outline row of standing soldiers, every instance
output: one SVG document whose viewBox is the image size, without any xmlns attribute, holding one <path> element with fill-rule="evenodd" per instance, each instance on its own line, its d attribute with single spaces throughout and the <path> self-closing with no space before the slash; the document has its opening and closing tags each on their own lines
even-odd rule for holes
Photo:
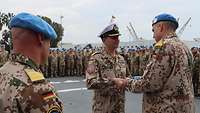
<svg viewBox="0 0 200 113">
<path fill-rule="evenodd" d="M 85 74 L 85 70 L 87 66 L 87 63 L 90 57 L 90 55 L 102 48 L 97 48 L 95 49 L 85 49 L 77 51 L 77 50 L 70 49 L 66 51 L 50 50 L 50 53 L 47 61 L 46 64 L 40 66 L 41 69 L 43 73 L 46 78 L 53 77 L 77 76 L 83 76 L 83 78 Z M 130 72 L 132 76 L 139 76 L 143 75 L 143 71 L 144 71 L 148 62 L 151 57 L 153 50 L 153 48 L 141 48 L 136 50 L 129 48 L 127 49 L 121 49 L 119 53 L 123 56 L 127 63 Z M 200 48 L 194 47 L 191 50 L 193 54 L 194 59 L 193 70 L 193 83 L 195 96 L 200 96 Z M 0 66 L 1 66 L 7 61 L 8 57 L 8 53 L 4 48 L 0 48 Z"/>
<path fill-rule="evenodd" d="M 90 56 L 93 50 L 85 49 L 81 51 L 76 51 L 72 49 L 67 50 L 69 51 L 62 51 L 54 50 L 50 50 L 50 53 L 47 61 L 46 64 L 40 66 L 41 69 L 45 77 L 49 78 L 50 77 L 57 77 L 74 76 L 84 76 L 84 73 L 87 65 L 87 61 L 88 61 Z"/>
<path fill-rule="evenodd" d="M 90 57 L 90 55 L 96 51 L 98 50 L 96 49 L 86 49 L 79 51 L 74 50 L 72 49 L 67 50 L 69 51 L 65 51 L 51 50 L 50 53 L 47 63 L 45 65 L 41 65 L 40 67 L 45 76 L 45 77 L 49 78 L 50 77 L 55 77 L 74 76 L 84 76 L 85 74 L 85 70 L 87 66 L 87 63 Z M 153 49 L 149 48 L 151 49 L 144 48 L 144 49 L 135 50 L 131 49 L 127 50 L 121 50 L 120 54 L 124 57 L 127 62 L 127 63 L 129 70 L 129 71 L 132 75 L 133 76 L 138 76 L 142 75 L 147 63 L 148 63 L 151 53 Z"/>
</svg>

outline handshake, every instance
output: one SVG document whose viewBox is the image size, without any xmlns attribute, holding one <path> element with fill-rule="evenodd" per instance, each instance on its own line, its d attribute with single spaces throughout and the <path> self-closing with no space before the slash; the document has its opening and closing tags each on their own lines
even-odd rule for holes
<svg viewBox="0 0 200 113">
<path fill-rule="evenodd" d="M 112 78 L 108 79 L 111 80 L 114 84 L 116 88 L 120 90 L 125 88 L 128 84 L 128 80 L 127 79 L 117 78 Z"/>
</svg>

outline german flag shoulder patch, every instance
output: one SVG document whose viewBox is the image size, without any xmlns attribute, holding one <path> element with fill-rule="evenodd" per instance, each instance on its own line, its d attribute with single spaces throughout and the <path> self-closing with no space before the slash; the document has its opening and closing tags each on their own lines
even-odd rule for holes
<svg viewBox="0 0 200 113">
<path fill-rule="evenodd" d="M 43 94 L 42 95 L 44 100 L 52 99 L 53 98 L 57 98 L 56 94 L 52 91 L 48 91 L 50 92 L 47 92 Z"/>
</svg>

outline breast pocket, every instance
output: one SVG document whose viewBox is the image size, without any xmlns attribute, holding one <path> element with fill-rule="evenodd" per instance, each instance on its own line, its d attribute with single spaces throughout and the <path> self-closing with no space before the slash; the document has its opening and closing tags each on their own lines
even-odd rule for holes
<svg viewBox="0 0 200 113">
<path fill-rule="evenodd" d="M 127 68 L 125 63 L 119 63 L 116 67 L 115 71 L 116 69 L 116 76 L 120 78 L 126 78 L 126 68 Z"/>
</svg>

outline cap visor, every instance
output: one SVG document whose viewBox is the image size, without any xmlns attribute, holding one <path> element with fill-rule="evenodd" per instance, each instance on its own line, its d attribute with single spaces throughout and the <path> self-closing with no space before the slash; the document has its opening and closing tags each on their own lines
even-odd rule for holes
<svg viewBox="0 0 200 113">
<path fill-rule="evenodd" d="M 107 35 L 112 37 L 113 36 L 120 36 L 122 34 L 111 34 Z"/>
</svg>

